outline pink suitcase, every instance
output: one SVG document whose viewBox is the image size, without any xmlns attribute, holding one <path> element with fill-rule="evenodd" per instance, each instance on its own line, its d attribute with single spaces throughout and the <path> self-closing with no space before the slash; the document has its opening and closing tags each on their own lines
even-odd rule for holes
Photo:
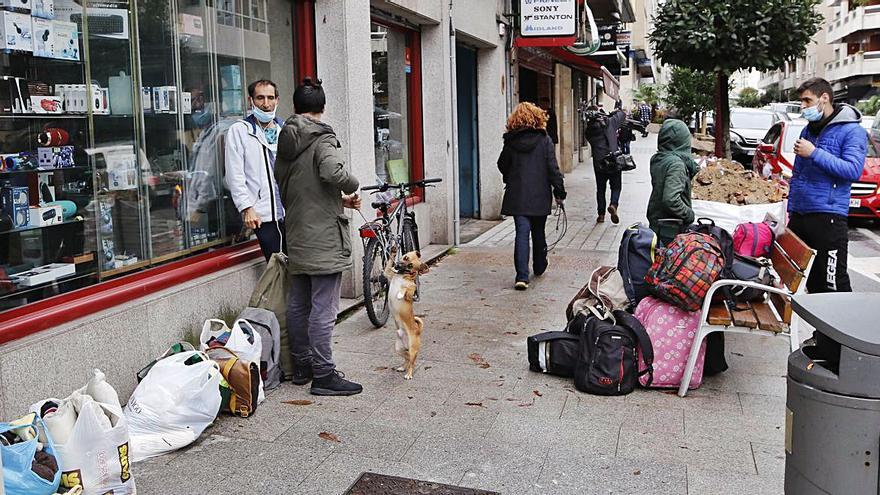
<svg viewBox="0 0 880 495">
<path fill-rule="evenodd" d="M 651 339 L 654 355 L 652 388 L 676 388 L 680 386 L 693 340 L 696 335 L 700 312 L 688 312 L 655 297 L 646 297 L 637 306 L 635 316 L 645 328 Z M 690 390 L 698 388 L 702 382 L 706 343 L 705 339 L 700 348 L 696 365 L 689 386 Z M 641 385 L 645 385 L 647 381 L 647 374 L 640 378 Z"/>
</svg>

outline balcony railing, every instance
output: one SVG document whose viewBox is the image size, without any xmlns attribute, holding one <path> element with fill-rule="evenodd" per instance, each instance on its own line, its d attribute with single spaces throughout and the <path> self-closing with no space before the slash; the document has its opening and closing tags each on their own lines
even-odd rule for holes
<svg viewBox="0 0 880 495">
<path fill-rule="evenodd" d="M 839 81 L 858 76 L 880 74 L 880 51 L 873 51 L 869 52 L 860 52 L 837 61 L 827 63 L 825 66 L 826 71 L 825 78 L 830 81 Z"/>
<path fill-rule="evenodd" d="M 826 42 L 831 43 L 839 43 L 844 42 L 846 38 L 855 33 L 866 31 L 880 31 L 880 5 L 870 5 L 863 7 L 859 7 L 835 19 L 829 20 L 827 28 Z"/>
</svg>

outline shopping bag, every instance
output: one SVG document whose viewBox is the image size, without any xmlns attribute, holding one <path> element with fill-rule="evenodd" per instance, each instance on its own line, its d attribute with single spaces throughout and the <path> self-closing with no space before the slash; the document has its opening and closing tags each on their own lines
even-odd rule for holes
<svg viewBox="0 0 880 495">
<path fill-rule="evenodd" d="M 265 270 L 256 285 L 248 304 L 249 307 L 268 309 L 276 315 L 280 328 L 280 342 L 281 346 L 280 361 L 283 374 L 285 379 L 291 379 L 293 375 L 293 364 L 288 341 L 288 335 L 286 321 L 286 315 L 288 300 L 289 275 L 287 269 L 287 256 L 281 253 L 275 253 L 271 257 Z"/>
<path fill-rule="evenodd" d="M 55 443 L 61 474 L 60 487 L 66 489 L 81 487 L 83 495 L 103 495 L 107 493 L 122 495 L 135 493 L 135 484 L 130 467 L 128 424 L 121 407 L 115 389 L 106 382 L 104 373 L 96 369 L 85 386 L 75 391 L 64 400 L 48 399 L 32 405 L 31 411 L 42 416 L 47 425 L 47 432 L 53 435 L 59 427 L 65 428 L 62 442 Z M 73 427 L 53 422 L 57 415 L 66 414 L 72 408 L 75 412 Z"/>
<path fill-rule="evenodd" d="M 56 493 L 60 482 L 61 472 L 57 465 L 57 454 L 50 435 L 47 431 L 42 419 L 33 414 L 29 414 L 26 421 L 22 423 L 0 423 L 0 435 L 9 432 L 21 431 L 22 427 L 33 429 L 23 435 L 31 438 L 25 441 L 8 445 L 0 441 L 0 456 L 2 456 L 2 479 L 5 495 L 50 495 Z M 41 455 L 39 461 L 47 460 L 47 455 L 53 457 L 55 462 L 54 477 L 50 480 L 45 479 L 32 470 L 36 455 Z M 39 434 L 45 435 L 46 440 L 43 444 L 42 451 L 38 451 Z M 43 466 L 52 463 L 51 459 Z"/>
<path fill-rule="evenodd" d="M 216 419 L 221 404 L 220 385 L 221 375 L 219 366 L 200 351 L 190 351 L 169 356 L 157 362 L 132 394 L 124 410 L 124 414 L 128 422 L 130 438 L 130 461 L 135 462 L 177 450 L 190 444 Z"/>
<path fill-rule="evenodd" d="M 137 382 L 140 383 L 154 365 L 160 360 L 171 355 L 183 352 L 195 350 L 192 344 L 185 342 L 179 342 L 171 345 L 165 352 L 139 371 L 137 374 Z"/>
<path fill-rule="evenodd" d="M 263 354 L 262 338 L 260 334 L 248 320 L 240 319 L 236 320 L 230 329 L 223 320 L 210 319 L 205 321 L 200 338 L 200 350 L 204 352 L 210 348 L 223 347 L 234 352 L 242 360 L 259 365 Z M 260 379 L 258 403 L 262 403 L 265 399 L 264 387 Z"/>
</svg>

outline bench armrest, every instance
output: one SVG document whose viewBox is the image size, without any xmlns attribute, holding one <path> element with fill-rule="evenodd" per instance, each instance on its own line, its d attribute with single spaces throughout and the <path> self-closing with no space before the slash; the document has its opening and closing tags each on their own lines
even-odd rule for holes
<svg viewBox="0 0 880 495">
<path fill-rule="evenodd" d="M 708 316 L 714 294 L 721 288 L 729 286 L 734 286 L 752 288 L 762 290 L 771 293 L 777 294 L 787 298 L 791 298 L 793 294 L 788 289 L 784 289 L 753 282 L 728 279 L 722 279 L 715 282 L 710 288 L 705 298 L 701 312 L 701 321 L 705 321 Z"/>
</svg>

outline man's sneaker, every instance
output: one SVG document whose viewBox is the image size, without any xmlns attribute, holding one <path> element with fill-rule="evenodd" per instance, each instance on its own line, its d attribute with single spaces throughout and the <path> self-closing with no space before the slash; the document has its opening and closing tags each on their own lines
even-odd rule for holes
<svg viewBox="0 0 880 495">
<path fill-rule="evenodd" d="M 323 377 L 315 377 L 312 381 L 312 385 L 310 391 L 311 395 L 328 396 L 348 396 L 361 393 L 363 389 L 361 385 L 351 381 L 344 379 L 344 373 L 335 370 L 328 375 Z"/>
<path fill-rule="evenodd" d="M 521 291 L 527 290 L 529 286 L 528 282 L 524 281 L 517 281 L 514 286 L 515 289 Z"/>
<path fill-rule="evenodd" d="M 603 215 L 598 215 L 596 222 L 599 223 L 604 223 L 605 219 L 605 216 Z"/>
<path fill-rule="evenodd" d="M 302 366 L 294 365 L 293 370 L 293 376 L 291 382 L 296 385 L 302 385 L 306 384 L 313 379 L 313 373 L 311 365 Z"/>
<path fill-rule="evenodd" d="M 619 219 L 617 206 L 613 204 L 609 206 L 607 210 L 610 215 L 611 220 L 613 224 L 617 224 L 619 223 Z"/>
</svg>

